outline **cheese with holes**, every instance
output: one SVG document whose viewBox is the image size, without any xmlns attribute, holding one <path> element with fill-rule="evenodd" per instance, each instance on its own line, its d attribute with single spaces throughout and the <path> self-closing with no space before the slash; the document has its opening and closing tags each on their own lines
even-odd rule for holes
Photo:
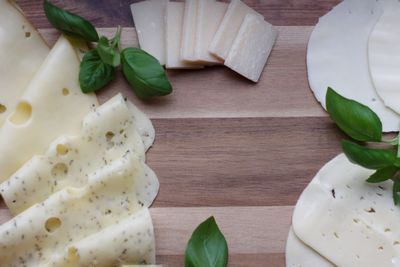
<svg viewBox="0 0 400 267">
<path fill-rule="evenodd" d="M 0 226 L 0 258 L 3 266 L 12 266 L 23 265 L 28 267 L 32 266 L 65 266 L 64 263 L 68 266 L 110 266 L 116 263 L 126 262 L 135 264 L 144 263 L 154 264 L 155 253 L 153 229 L 150 218 L 137 196 L 137 185 L 147 183 L 139 180 L 145 178 L 141 173 L 142 162 L 133 156 L 129 155 L 113 163 L 103 170 L 89 175 L 87 184 L 83 187 L 68 187 L 53 194 L 43 202 L 37 204 L 26 210 L 11 220 Z"/>
<path fill-rule="evenodd" d="M 400 3 L 397 1 L 387 6 L 386 5 L 385 10 L 370 35 L 368 48 L 369 56 L 369 66 L 371 75 L 376 91 L 386 106 L 398 113 L 400 113 L 400 79 L 399 75 L 400 65 L 400 49 L 399 45 L 400 39 L 400 16 Z"/>
<path fill-rule="evenodd" d="M 151 0 L 149 1 L 144 1 L 132 4 L 131 9 L 135 25 L 135 27 L 139 40 L 140 48 L 152 55 L 159 60 L 160 64 L 164 65 L 166 60 L 165 41 L 165 17 L 166 7 L 169 0 Z"/>
<path fill-rule="evenodd" d="M 278 34 L 277 30 L 270 24 L 258 16 L 253 14 L 247 14 L 235 39 L 224 64 L 228 67 L 250 80 L 254 82 L 258 82 L 276 39 Z"/>
<path fill-rule="evenodd" d="M 337 266 L 372 267 L 393 267 L 400 265 L 399 224 L 400 210 L 394 205 L 392 195 L 392 181 L 376 184 L 370 184 L 365 181 L 374 171 L 365 169 L 349 162 L 345 155 L 341 154 L 328 163 L 322 168 L 300 196 L 293 215 L 293 229 L 296 235 L 306 244 Z"/>
<path fill-rule="evenodd" d="M 286 245 L 285 257 L 286 267 L 333 267 L 335 266 L 326 259 L 320 255 L 314 250 L 303 243 L 295 234 L 292 228 L 289 231 L 287 240 Z"/>
<path fill-rule="evenodd" d="M 74 134 L 78 133 L 84 116 L 97 105 L 97 100 L 94 94 L 82 94 L 78 80 L 80 62 L 76 52 L 67 39 L 62 36 L 57 42 L 29 85 L 26 89 L 13 113 L 8 117 L 0 131 L 0 181 L 6 180 L 18 169 L 35 154 L 41 154 L 45 152 L 51 142 L 62 134 Z"/>
<path fill-rule="evenodd" d="M 20 97 L 38 69 L 45 59 L 49 52 L 49 48 L 37 31 L 24 16 L 19 8 L 13 1 L 4 0 L 0 0 L 0 92 L 0 125 L 2 125 L 11 112 L 15 109 L 18 101 Z"/>
<path fill-rule="evenodd" d="M 227 10 L 228 4 L 223 2 L 218 2 L 214 0 L 203 0 L 199 2 L 197 14 L 196 34 L 195 51 L 196 55 L 195 60 L 202 63 L 207 64 L 221 64 L 222 60 L 210 53 L 209 50 L 210 45 Z"/>
<path fill-rule="evenodd" d="M 174 69 L 187 68 L 200 68 L 201 66 L 184 61 L 181 56 L 181 47 L 183 27 L 183 22 L 185 6 L 185 3 L 181 2 L 168 2 L 166 14 L 166 21 L 165 25 L 166 29 L 166 68 Z"/>
<path fill-rule="evenodd" d="M 181 54 L 181 58 L 186 61 L 196 61 L 196 39 L 197 17 L 197 12 L 199 5 L 200 0 L 186 0 L 184 6 L 184 11 L 182 31 Z"/>
<path fill-rule="evenodd" d="M 327 14 L 320 18 L 310 37 L 307 54 L 307 60 L 308 78 L 310 86 L 316 98 L 325 109 L 325 98 L 328 85 L 344 97 L 352 99 L 370 107 L 381 118 L 384 132 L 398 131 L 400 124 L 400 116 L 385 106 L 376 91 L 371 78 L 368 57 L 368 39 L 373 28 L 382 14 L 382 9 L 380 5 L 380 1 L 372 0 L 349 0 L 343 1 Z"/>
<path fill-rule="evenodd" d="M 69 136 L 62 136 L 55 140 L 44 155 L 35 156 L 18 170 L 12 177 L 0 185 L 0 192 L 5 202 L 12 213 L 17 214 L 35 204 L 43 201 L 52 194 L 68 186 L 85 186 L 88 178 L 91 174 L 103 172 L 112 166 L 114 161 L 132 155 L 144 162 L 145 156 L 145 151 L 142 139 L 138 133 L 134 119 L 135 114 L 128 107 L 121 95 L 117 95 L 86 116 L 83 121 L 82 129 L 79 135 Z M 142 163 L 140 170 L 141 181 L 146 181 L 145 185 L 137 182 L 136 193 L 139 200 L 146 206 L 150 206 L 158 192 L 159 184 L 156 176 L 152 170 Z M 147 119 L 151 127 L 151 122 Z"/>
<path fill-rule="evenodd" d="M 226 59 L 242 24 L 247 14 L 253 14 L 263 19 L 263 16 L 258 13 L 239 0 L 232 0 L 228 7 L 223 19 L 214 37 L 209 49 L 210 52 L 222 59 Z"/>
</svg>

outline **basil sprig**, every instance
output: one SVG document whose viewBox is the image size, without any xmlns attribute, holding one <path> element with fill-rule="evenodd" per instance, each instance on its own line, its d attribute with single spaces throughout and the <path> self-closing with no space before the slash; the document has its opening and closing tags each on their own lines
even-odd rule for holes
<svg viewBox="0 0 400 267">
<path fill-rule="evenodd" d="M 365 168 L 375 170 L 375 171 L 366 181 L 370 183 L 379 183 L 384 182 L 390 179 L 393 180 L 393 200 L 395 205 L 400 205 L 400 135 L 393 140 L 386 141 L 382 139 L 382 124 L 377 114 L 368 107 L 353 100 L 348 99 L 340 95 L 329 87 L 326 96 L 326 105 L 328 113 L 332 119 L 342 131 L 355 141 L 359 141 L 360 144 L 346 140 L 342 141 L 342 150 L 350 161 Z M 370 143 L 376 143 L 387 146 L 387 149 L 370 147 Z"/>
<path fill-rule="evenodd" d="M 218 227 L 214 218 L 215 217 L 210 217 L 205 221 L 198 226 L 194 231 L 188 243 L 185 254 L 185 267 L 226 267 L 228 260 L 228 247 L 225 238 Z"/>
<path fill-rule="evenodd" d="M 44 0 L 44 8 L 47 18 L 54 27 L 64 34 L 90 42 L 97 42 L 96 47 L 86 53 L 81 63 L 80 67 L 79 80 L 81 88 L 84 93 L 94 92 L 103 88 L 114 79 L 116 69 L 122 64 L 123 73 L 128 82 L 138 97 L 145 99 L 156 96 L 164 96 L 172 93 L 172 87 L 168 79 L 164 69 L 156 58 L 142 50 L 137 48 L 128 48 L 120 52 L 121 27 L 119 25 L 115 35 L 111 40 L 104 36 L 99 36 L 94 26 L 88 21 L 79 16 L 58 7 Z"/>
</svg>

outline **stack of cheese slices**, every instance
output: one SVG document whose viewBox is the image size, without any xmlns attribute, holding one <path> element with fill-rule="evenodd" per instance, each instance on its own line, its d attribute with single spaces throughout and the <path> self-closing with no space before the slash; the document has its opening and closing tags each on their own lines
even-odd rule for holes
<svg viewBox="0 0 400 267">
<path fill-rule="evenodd" d="M 286 267 L 329 267 L 334 266 L 357 267 L 400 267 L 400 209 L 394 205 L 392 195 L 393 181 L 376 184 L 370 184 L 365 181 L 374 171 L 352 164 L 342 153 L 325 165 L 318 173 L 301 195 L 295 208 L 286 248 Z M 332 87 L 341 94 L 369 106 L 382 119 L 384 131 L 398 131 L 400 124 L 400 67 L 400 47 L 398 43 L 400 36 L 400 2 L 396 0 L 345 0 L 320 19 L 311 36 L 308 48 L 307 60 L 310 85 L 317 99 L 324 105 L 327 86 Z"/>
<path fill-rule="evenodd" d="M 145 163 L 145 153 L 154 141 L 154 129 L 149 119 L 131 103 L 118 94 L 99 107 L 95 94 L 83 94 L 79 86 L 80 50 L 84 44 L 73 43 L 62 35 L 51 50 L 13 2 L 5 0 L 0 0 L 0 91 L 0 193 L 14 218 L 0 226 L 0 267 L 19 266 L 117 266 L 121 264 L 155 264 L 155 245 L 153 227 L 148 208 L 156 197 L 159 185 L 156 175 Z"/>
<path fill-rule="evenodd" d="M 140 45 L 142 49 L 156 57 L 165 68 L 176 69 L 182 68 L 197 69 L 209 65 L 223 64 L 252 81 L 257 82 L 259 79 L 277 37 L 277 30 L 264 20 L 263 16 L 256 12 L 239 0 L 232 0 L 229 4 L 212 0 L 187 0 L 183 2 L 171 2 L 167 0 L 149 0 L 133 4 L 131 7 Z"/>
</svg>

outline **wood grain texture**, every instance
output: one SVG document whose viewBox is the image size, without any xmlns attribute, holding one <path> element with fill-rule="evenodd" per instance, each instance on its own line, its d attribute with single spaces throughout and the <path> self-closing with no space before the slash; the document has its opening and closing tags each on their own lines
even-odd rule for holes
<svg viewBox="0 0 400 267">
<path fill-rule="evenodd" d="M 282 26 L 287 25 L 296 25 L 300 26 L 313 25 L 317 22 L 318 18 L 331 9 L 334 5 L 338 4 L 341 0 L 242 0 L 247 4 L 265 16 L 266 19 L 273 24 Z M 131 3 L 140 1 L 138 0 L 52 0 L 51 2 L 59 6 L 79 14 L 92 22 L 97 27 L 107 27 L 121 25 L 125 27 L 133 27 L 133 21 L 129 7 Z M 28 17 L 37 28 L 50 28 L 50 25 L 44 15 L 42 8 L 42 0 L 17 0 L 17 2 L 26 13 Z"/>
<path fill-rule="evenodd" d="M 214 214 L 227 238 L 230 248 L 229 267 L 248 266 L 284 267 L 284 246 L 290 223 L 293 207 L 301 192 L 320 167 L 340 151 L 339 142 L 343 137 L 314 98 L 308 86 L 306 66 L 306 49 L 309 36 L 317 19 L 341 0 L 244 0 L 251 6 L 261 13 L 272 23 L 279 26 L 279 37 L 259 84 L 252 84 L 224 67 L 215 67 L 194 71 L 169 71 L 168 74 L 174 87 L 174 93 L 170 96 L 146 102 L 138 101 L 120 74 L 110 86 L 98 94 L 101 103 L 120 91 L 152 118 L 157 134 L 155 144 L 148 154 L 148 163 L 158 174 L 161 185 L 160 192 L 151 210 L 156 232 L 158 263 L 167 266 L 182 266 L 185 245 L 195 226 L 209 216 Z M 51 1 L 82 15 L 90 20 L 98 27 L 101 34 L 112 36 L 118 23 L 125 26 L 122 43 L 124 47 L 138 45 L 129 6 L 132 0 L 55 0 Z M 59 34 L 51 28 L 43 14 L 40 0 L 16 0 L 52 46 Z M 0 223 L 10 219 L 10 214 L 0 199 Z"/>
</svg>

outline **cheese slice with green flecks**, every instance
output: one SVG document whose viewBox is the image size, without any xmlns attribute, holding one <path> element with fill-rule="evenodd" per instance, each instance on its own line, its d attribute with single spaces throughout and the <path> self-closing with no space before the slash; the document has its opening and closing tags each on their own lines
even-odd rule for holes
<svg viewBox="0 0 400 267">
<path fill-rule="evenodd" d="M 79 85 L 79 74 L 80 62 L 76 50 L 65 37 L 60 37 L 19 100 L 16 108 L 7 119 L 0 130 L 0 181 L 6 180 L 27 161 L 35 155 L 44 153 L 52 141 L 62 134 L 77 134 L 80 130 L 83 117 L 98 104 L 95 94 L 83 94 Z"/>
<path fill-rule="evenodd" d="M 0 227 L 0 254 L 1 264 L 5 266 L 60 266 L 89 266 L 88 262 L 97 266 L 111 266 L 107 263 L 114 262 L 145 263 L 154 264 L 154 237 L 152 225 L 149 215 L 139 214 L 143 209 L 143 205 L 137 195 L 137 186 L 148 182 L 148 177 L 141 175 L 143 163 L 133 155 L 128 154 L 101 171 L 90 174 L 86 186 L 82 187 L 68 187 L 52 195 L 42 203 L 34 205 Z"/>
<path fill-rule="evenodd" d="M 52 194 L 68 186 L 80 187 L 85 185 L 90 174 L 95 172 L 100 173 L 105 170 L 116 160 L 130 154 L 135 155 L 144 162 L 145 156 L 145 148 L 141 137 L 138 133 L 135 121 L 143 133 L 155 132 L 151 122 L 144 114 L 140 115 L 133 105 L 125 102 L 122 96 L 119 94 L 114 97 L 89 114 L 84 119 L 81 134 L 73 136 L 61 136 L 51 144 L 47 152 L 43 155 L 34 157 L 23 166 L 9 179 L 0 185 L 0 191 L 5 202 L 13 214 L 17 214 L 35 204 L 43 201 Z M 152 177 L 153 184 L 144 184 L 137 187 L 137 193 L 140 201 L 149 207 L 158 192 L 158 184 L 156 175 L 143 163 L 141 177 Z M 154 140 L 154 135 L 149 136 L 150 140 Z"/>
</svg>

